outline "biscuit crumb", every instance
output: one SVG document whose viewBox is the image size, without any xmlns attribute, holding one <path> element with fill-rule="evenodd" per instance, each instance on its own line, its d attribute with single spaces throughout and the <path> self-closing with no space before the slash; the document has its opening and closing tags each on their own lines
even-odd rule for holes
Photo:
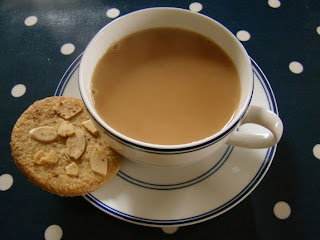
<svg viewBox="0 0 320 240">
<path fill-rule="evenodd" d="M 90 161 L 91 170 L 94 172 L 104 176 L 106 176 L 108 169 L 108 157 L 106 151 L 96 147 L 97 148 L 94 148 L 91 154 Z"/>
<path fill-rule="evenodd" d="M 66 120 L 74 116 L 82 110 L 82 107 L 80 103 L 76 101 L 70 101 L 66 100 L 58 103 L 53 109 L 57 114 Z"/>
<path fill-rule="evenodd" d="M 72 163 L 65 167 L 67 174 L 71 176 L 77 176 L 79 171 L 78 165 L 74 162 L 72 162 Z"/>
<path fill-rule="evenodd" d="M 84 132 L 80 130 L 75 130 L 74 133 L 74 135 L 70 136 L 67 141 L 67 154 L 71 157 L 75 159 L 77 159 L 81 156 L 85 149 L 86 144 Z"/>
<path fill-rule="evenodd" d="M 54 127 L 48 126 L 42 126 L 33 129 L 29 131 L 30 134 L 33 139 L 40 142 L 50 142 L 55 140 L 56 139 L 58 135 L 57 131 Z"/>
</svg>

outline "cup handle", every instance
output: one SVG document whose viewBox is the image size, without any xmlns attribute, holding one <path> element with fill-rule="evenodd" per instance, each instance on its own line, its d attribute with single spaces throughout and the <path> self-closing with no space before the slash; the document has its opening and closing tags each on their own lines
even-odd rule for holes
<svg viewBox="0 0 320 240">
<path fill-rule="evenodd" d="M 239 147 L 255 149 L 266 148 L 272 147 L 278 143 L 282 135 L 283 131 L 283 124 L 280 118 L 273 112 L 262 107 L 252 105 L 254 106 L 250 106 L 241 122 L 240 126 L 247 123 L 252 123 L 260 125 L 270 130 L 272 134 L 256 134 L 234 131 L 227 141 L 227 144 Z"/>
</svg>

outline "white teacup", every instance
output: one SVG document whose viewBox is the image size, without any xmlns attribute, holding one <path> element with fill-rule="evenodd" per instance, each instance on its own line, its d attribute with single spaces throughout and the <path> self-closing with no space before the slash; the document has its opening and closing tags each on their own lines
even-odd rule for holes
<svg viewBox="0 0 320 240">
<path fill-rule="evenodd" d="M 150 8 L 130 13 L 115 20 L 99 31 L 86 48 L 81 61 L 79 75 L 79 85 L 81 96 L 87 109 L 99 131 L 107 138 L 113 148 L 124 156 L 130 159 L 141 163 L 162 166 L 174 166 L 188 164 L 195 162 L 213 153 L 223 145 L 227 144 L 245 148 L 267 148 L 277 144 L 282 135 L 283 129 L 283 125 L 281 120 L 277 115 L 270 111 L 261 107 L 250 105 L 253 93 L 253 75 L 250 58 L 242 45 L 231 32 L 222 25 L 214 20 L 206 16 L 186 10 L 174 8 Z M 91 87 L 91 80 L 96 65 L 112 43 L 132 33 L 142 30 L 157 27 L 175 27 L 184 29 L 199 33 L 207 37 L 216 43 L 227 53 L 234 63 L 239 73 L 241 85 L 241 96 L 238 109 L 234 117 L 227 126 L 217 133 L 209 137 L 192 143 L 176 145 L 161 145 L 146 143 L 133 139 L 118 132 L 103 121 L 96 111 L 93 103 Z M 239 126 L 246 123 L 254 123 L 269 129 L 271 133 L 268 136 L 241 132 L 236 131 Z"/>
</svg>

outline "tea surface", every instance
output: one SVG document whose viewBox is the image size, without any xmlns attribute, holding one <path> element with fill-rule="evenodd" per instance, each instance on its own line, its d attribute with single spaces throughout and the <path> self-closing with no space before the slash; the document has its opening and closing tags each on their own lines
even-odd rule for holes
<svg viewBox="0 0 320 240">
<path fill-rule="evenodd" d="M 220 131 L 232 118 L 239 104 L 241 87 L 237 71 L 233 63 L 226 53 L 213 42 L 201 35 L 185 30 L 174 28 L 155 28 L 134 33 L 113 44 L 99 61 L 94 72 L 92 82 L 92 90 L 95 107 L 101 118 L 109 125 L 117 131 L 131 138 L 149 143 L 169 145 L 189 143 L 203 139 Z"/>
</svg>

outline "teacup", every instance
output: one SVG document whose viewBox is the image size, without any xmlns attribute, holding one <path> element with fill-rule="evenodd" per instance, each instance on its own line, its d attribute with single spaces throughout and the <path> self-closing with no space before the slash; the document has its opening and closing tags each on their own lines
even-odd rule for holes
<svg viewBox="0 0 320 240">
<path fill-rule="evenodd" d="M 244 148 L 268 148 L 277 144 L 282 135 L 283 129 L 283 125 L 281 119 L 273 112 L 264 108 L 250 104 L 252 99 L 254 87 L 253 80 L 253 74 L 250 59 L 244 47 L 231 32 L 218 22 L 206 16 L 186 10 L 175 8 L 150 8 L 130 13 L 111 22 L 96 34 L 87 47 L 82 57 L 79 74 L 79 85 L 81 96 L 88 111 L 93 121 L 100 133 L 106 137 L 113 148 L 121 154 L 129 159 L 145 164 L 161 166 L 178 166 L 193 163 L 202 159 L 213 153 L 222 146 L 226 144 Z M 201 140 L 186 144 L 172 145 L 166 145 L 152 144 L 136 140 L 122 134 L 111 127 L 98 115 L 94 105 L 91 88 L 91 82 L 95 67 L 100 59 L 112 44 L 126 36 L 135 32 L 156 27 L 171 27 L 180 28 L 195 32 L 205 36 L 213 41 L 227 53 L 233 62 L 239 74 L 241 87 L 241 94 L 239 106 L 233 118 L 222 130 L 211 136 Z M 269 135 L 262 135 L 237 131 L 238 128 L 245 123 L 253 123 L 264 127 L 271 131 Z"/>
</svg>

